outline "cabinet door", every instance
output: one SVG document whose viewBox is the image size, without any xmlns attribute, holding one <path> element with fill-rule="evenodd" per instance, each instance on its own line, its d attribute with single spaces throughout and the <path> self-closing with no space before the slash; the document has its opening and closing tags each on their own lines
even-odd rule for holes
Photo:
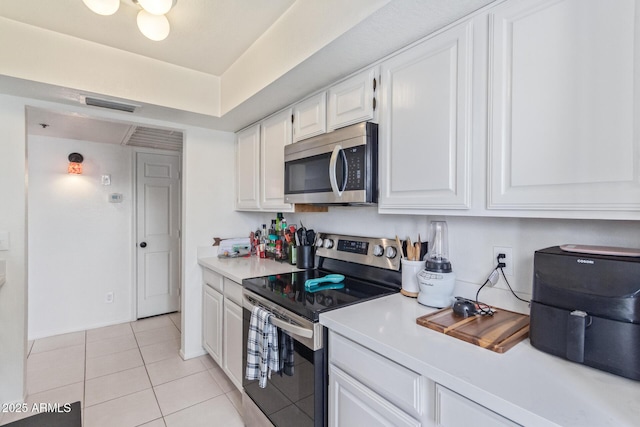
<svg viewBox="0 0 640 427">
<path fill-rule="evenodd" d="M 260 125 L 255 125 L 238 133 L 236 141 L 236 210 L 257 210 L 259 207 L 259 166 L 260 144 Z"/>
<path fill-rule="evenodd" d="M 540 0 L 523 2 L 506 2 L 490 12 L 490 54 L 489 180 L 488 209 L 567 210 L 640 210 L 639 124 L 637 107 L 640 99 L 638 66 L 640 46 L 637 42 L 640 18 L 639 3 L 632 0 L 609 2 L 594 0 Z"/>
<path fill-rule="evenodd" d="M 260 158 L 260 188 L 261 200 L 260 205 L 263 210 L 272 210 L 280 212 L 292 210 L 292 205 L 284 202 L 284 147 L 292 142 L 292 125 L 291 120 L 292 110 L 288 109 L 263 121 L 261 125 Z"/>
<path fill-rule="evenodd" d="M 206 284 L 203 287 L 203 345 L 205 349 L 218 364 L 222 367 L 222 338 L 223 316 L 223 295 Z"/>
<path fill-rule="evenodd" d="M 395 426 L 417 427 L 423 424 L 411 417 L 333 365 L 329 365 L 329 426 L 334 427 L 367 426 L 371 427 L 380 426 L 390 427 Z"/>
<path fill-rule="evenodd" d="M 329 131 L 352 124 L 364 121 L 375 121 L 376 103 L 376 91 L 379 79 L 379 67 L 376 67 L 360 73 L 330 88 L 328 92 L 327 125 Z"/>
<path fill-rule="evenodd" d="M 470 194 L 469 190 L 471 145 L 471 101 L 472 45 L 473 29 L 470 21 L 435 36 L 385 61 L 381 66 L 382 91 L 379 144 L 380 195 L 379 202 L 380 211 L 387 209 L 397 209 L 409 211 L 413 209 L 467 209 L 470 205 Z"/>
<path fill-rule="evenodd" d="M 304 100 L 293 106 L 293 141 L 296 142 L 300 140 L 324 133 L 326 132 L 326 91 Z"/>
<path fill-rule="evenodd" d="M 242 308 L 237 304 L 228 298 L 224 298 L 224 340 L 223 349 L 224 355 L 223 360 L 223 369 L 230 379 L 239 390 L 242 390 L 243 367 L 242 363 L 243 317 Z"/>
<path fill-rule="evenodd" d="M 516 426 L 519 425 L 506 418 L 438 384 L 436 387 L 436 425 L 446 427 L 456 427 L 470 424 L 468 420 L 473 420 L 473 425 L 480 426 Z"/>
</svg>

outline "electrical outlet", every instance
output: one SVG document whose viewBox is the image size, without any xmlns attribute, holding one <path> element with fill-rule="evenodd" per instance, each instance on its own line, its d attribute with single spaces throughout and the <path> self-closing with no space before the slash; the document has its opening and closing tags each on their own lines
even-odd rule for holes
<svg viewBox="0 0 640 427">
<path fill-rule="evenodd" d="M 113 303 L 114 297 L 114 292 L 110 291 L 105 296 L 105 303 Z"/>
<path fill-rule="evenodd" d="M 498 262 L 497 258 L 499 254 L 503 254 L 506 256 L 499 261 L 505 264 L 503 268 L 504 274 L 507 276 L 513 276 L 514 274 L 513 258 L 512 247 L 493 247 L 493 266 L 496 266 Z"/>
</svg>

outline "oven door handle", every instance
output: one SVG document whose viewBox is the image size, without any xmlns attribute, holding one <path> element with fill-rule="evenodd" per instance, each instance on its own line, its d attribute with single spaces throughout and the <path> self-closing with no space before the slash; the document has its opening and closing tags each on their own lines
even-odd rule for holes
<svg viewBox="0 0 640 427">
<path fill-rule="evenodd" d="M 309 329 L 286 322 L 278 318 L 273 314 L 271 318 L 271 323 L 277 327 L 293 335 L 296 335 L 305 338 L 313 338 L 313 330 Z M 250 302 L 245 295 L 243 307 L 253 312 L 255 305 Z"/>
<path fill-rule="evenodd" d="M 346 188 L 348 175 L 348 164 L 346 160 L 346 156 L 343 149 L 341 145 L 336 145 L 333 150 L 330 160 L 329 168 L 329 172 L 330 184 L 334 194 L 340 197 Z M 344 172 L 343 173 L 343 181 L 340 187 L 338 186 L 337 177 L 337 164 L 339 154 L 342 158 Z"/>
</svg>

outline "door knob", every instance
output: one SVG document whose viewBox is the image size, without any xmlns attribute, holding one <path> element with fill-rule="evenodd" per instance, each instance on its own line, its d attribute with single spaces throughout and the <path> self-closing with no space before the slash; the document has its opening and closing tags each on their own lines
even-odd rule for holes
<svg viewBox="0 0 640 427">
<path fill-rule="evenodd" d="M 147 243 L 145 242 L 141 242 L 139 246 L 142 248 L 145 248 L 147 245 Z"/>
</svg>

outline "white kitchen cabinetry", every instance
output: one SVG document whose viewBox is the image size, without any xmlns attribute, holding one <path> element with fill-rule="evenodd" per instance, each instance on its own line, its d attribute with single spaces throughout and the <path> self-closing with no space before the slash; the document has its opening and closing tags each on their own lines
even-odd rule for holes
<svg viewBox="0 0 640 427">
<path fill-rule="evenodd" d="M 327 132 L 326 119 L 326 92 L 322 92 L 306 99 L 298 103 L 293 106 L 293 141 L 296 142 L 307 138 Z"/>
<path fill-rule="evenodd" d="M 471 424 L 478 426 L 517 426 L 519 425 L 456 393 L 436 383 L 436 408 L 435 412 L 436 416 L 436 425 L 446 427 L 456 427 Z"/>
<path fill-rule="evenodd" d="M 236 142 L 236 210 L 259 210 L 259 176 L 260 142 L 260 125 L 256 124 L 237 133 Z M 221 183 L 224 177 L 220 177 Z"/>
<path fill-rule="evenodd" d="M 242 379 L 243 375 L 242 356 L 243 323 L 242 302 L 242 286 L 226 277 L 224 283 L 223 349 L 223 359 L 222 368 L 229 378 L 239 390 L 242 390 Z"/>
<path fill-rule="evenodd" d="M 471 425 L 486 426 L 514 426 L 518 425 L 510 420 L 459 394 L 331 330 L 329 334 L 329 426 L 333 427 L 359 425 L 376 426 L 411 426 L 434 425 L 446 427 L 455 427 Z"/>
<path fill-rule="evenodd" d="M 293 212 L 293 205 L 284 203 L 284 146 L 292 141 L 291 109 L 287 109 L 237 133 L 236 146 L 236 210 L 279 212 Z"/>
<path fill-rule="evenodd" d="M 203 346 L 217 364 L 222 365 L 222 361 L 223 355 L 222 351 L 223 345 L 222 338 L 223 316 L 223 277 L 217 273 L 204 268 L 203 273 Z"/>
<path fill-rule="evenodd" d="M 379 67 L 374 67 L 357 74 L 331 87 L 328 91 L 327 122 L 328 132 L 338 128 L 364 121 L 376 121 L 377 105 L 376 97 L 379 80 Z"/>
<path fill-rule="evenodd" d="M 388 426 L 421 426 L 422 421 L 428 414 L 426 402 L 427 381 L 418 374 L 362 346 L 335 333 L 330 332 L 329 351 L 329 425 L 333 427 L 359 425 Z"/>
<path fill-rule="evenodd" d="M 404 212 L 434 209 L 464 210 L 470 208 L 470 196 L 472 128 L 471 122 L 473 30 L 473 22 L 469 21 L 451 28 L 412 47 L 381 63 L 381 112 L 379 131 L 379 158 L 380 186 L 379 209 L 381 213 Z"/>
<path fill-rule="evenodd" d="M 294 208 L 292 204 L 284 203 L 284 147 L 292 142 L 292 125 L 291 121 L 292 109 L 287 109 L 261 122 L 260 157 L 260 205 L 261 209 L 281 212 L 290 211 Z"/>
<path fill-rule="evenodd" d="M 637 36 L 640 32 L 640 6 L 636 0 L 605 2 L 597 0 L 508 1 L 490 10 L 490 108 L 488 140 L 489 180 L 488 208 L 501 210 L 594 211 L 636 211 L 640 209 L 640 163 L 638 159 L 640 87 L 640 47 Z"/>
</svg>

